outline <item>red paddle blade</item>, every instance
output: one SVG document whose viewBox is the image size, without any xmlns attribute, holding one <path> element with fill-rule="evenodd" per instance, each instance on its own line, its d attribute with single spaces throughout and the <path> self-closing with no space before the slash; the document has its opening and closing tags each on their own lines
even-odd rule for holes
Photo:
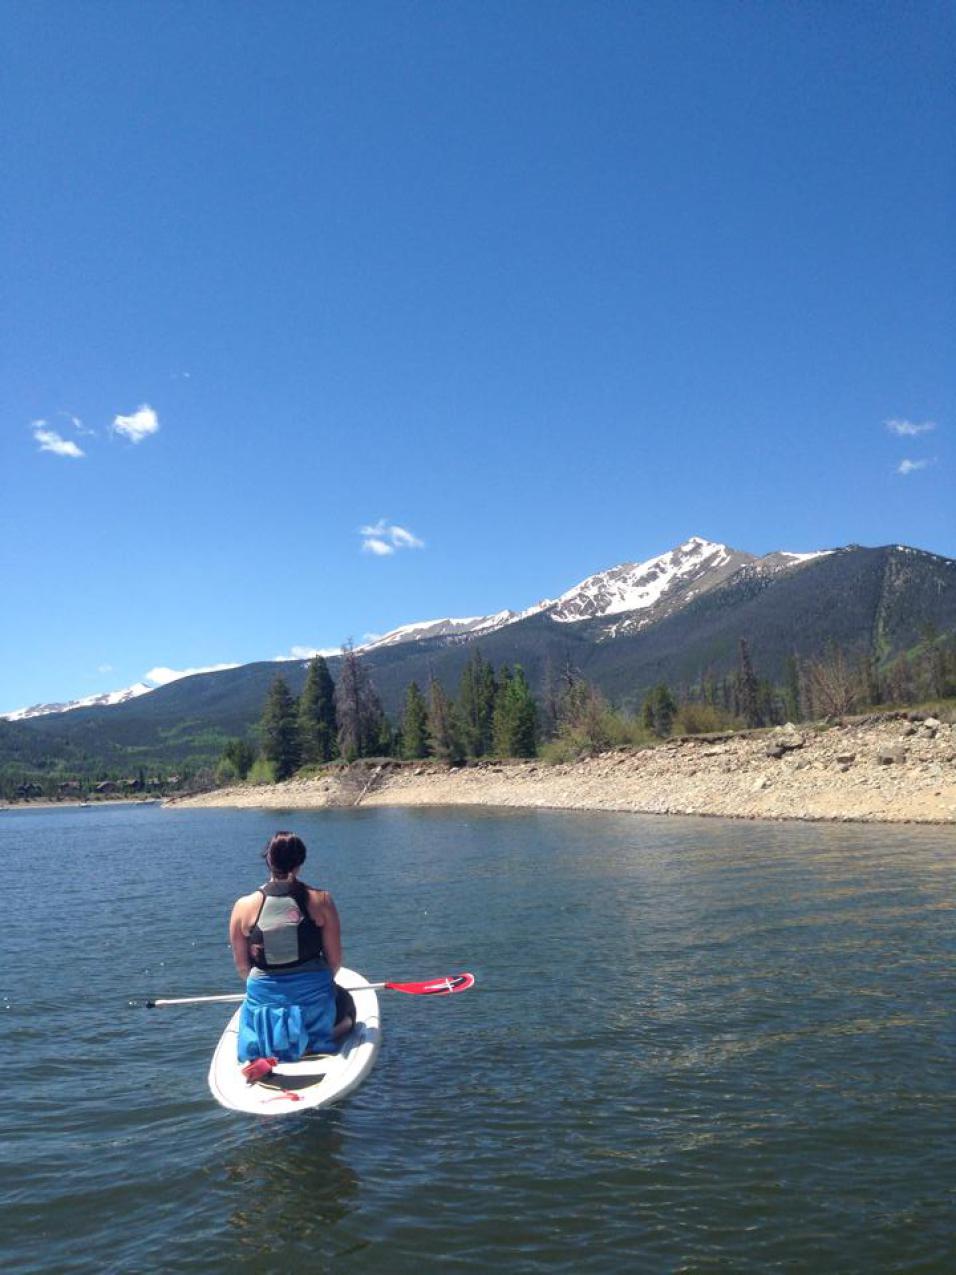
<svg viewBox="0 0 956 1275">
<path fill-rule="evenodd" d="M 474 976 L 468 972 L 455 975 L 447 976 L 422 982 L 409 982 L 403 983 L 387 982 L 383 985 L 389 989 L 413 995 L 450 995 L 467 990 L 474 986 L 475 980 Z"/>
</svg>

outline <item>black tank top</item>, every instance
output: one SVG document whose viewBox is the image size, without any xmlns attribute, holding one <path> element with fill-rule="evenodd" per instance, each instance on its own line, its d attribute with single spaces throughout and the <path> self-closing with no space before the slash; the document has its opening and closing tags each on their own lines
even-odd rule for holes
<svg viewBox="0 0 956 1275">
<path fill-rule="evenodd" d="M 259 969 L 273 973 L 293 970 L 306 963 L 324 959 L 322 928 L 313 921 L 308 911 L 308 889 L 301 882 L 291 880 L 271 881 L 258 889 L 263 899 L 248 937 L 250 956 L 253 964 Z"/>
</svg>

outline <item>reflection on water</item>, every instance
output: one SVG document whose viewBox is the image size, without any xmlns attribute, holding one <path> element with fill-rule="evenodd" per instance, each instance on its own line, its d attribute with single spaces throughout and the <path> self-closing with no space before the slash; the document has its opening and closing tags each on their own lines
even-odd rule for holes
<svg viewBox="0 0 956 1275">
<path fill-rule="evenodd" d="M 354 1256 L 362 1272 L 704 1270 L 765 1271 L 950 1270 L 954 1250 L 952 1102 L 956 857 L 952 829 L 790 825 L 501 811 L 175 812 L 113 810 L 5 815 L 0 828 L 6 895 L 6 955 L 0 1014 L 7 1074 L 17 1093 L 0 1114 L 4 1265 L 16 1270 L 326 1270 Z M 309 879 L 333 889 L 343 917 L 348 964 L 377 977 L 417 979 L 470 967 L 480 980 L 473 993 L 441 1001 L 383 995 L 384 1047 L 367 1083 L 335 1110 L 269 1121 L 223 1113 L 209 1098 L 204 1074 L 225 1019 L 221 1005 L 151 1013 L 127 1008 L 129 996 L 214 992 L 235 987 L 224 926 L 233 898 L 258 882 L 260 848 L 278 821 L 293 825 L 310 844 Z M 48 926 L 50 885 L 15 869 L 26 853 L 56 880 L 57 927 Z"/>
</svg>

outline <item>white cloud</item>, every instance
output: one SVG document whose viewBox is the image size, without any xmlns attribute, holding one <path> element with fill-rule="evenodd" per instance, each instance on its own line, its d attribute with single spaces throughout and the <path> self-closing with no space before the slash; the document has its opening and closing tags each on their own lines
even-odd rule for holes
<svg viewBox="0 0 956 1275">
<path fill-rule="evenodd" d="M 113 666 L 108 663 L 103 663 L 98 666 L 97 672 L 101 674 L 109 673 L 113 671 Z"/>
<path fill-rule="evenodd" d="M 421 549 L 425 547 L 423 541 L 408 529 L 395 524 L 391 524 L 385 519 L 379 519 L 376 523 L 360 527 L 359 534 L 363 537 L 362 550 L 378 556 L 389 556 L 401 549 Z"/>
<path fill-rule="evenodd" d="M 363 539 L 362 550 L 378 556 L 389 556 L 395 553 L 395 548 L 381 539 L 373 537 Z"/>
<path fill-rule="evenodd" d="M 900 437 L 915 437 L 934 430 L 937 424 L 933 421 L 915 422 L 904 419 L 888 419 L 885 423 L 886 428 L 892 433 Z"/>
<path fill-rule="evenodd" d="M 272 658 L 276 662 L 296 660 L 307 660 L 319 655 L 325 657 L 341 655 L 341 648 L 316 648 L 304 645 L 292 645 L 288 654 L 278 655 Z"/>
<path fill-rule="evenodd" d="M 31 423 L 34 438 L 37 442 L 41 451 L 48 451 L 56 455 L 74 458 L 82 458 L 85 454 L 74 441 L 63 439 L 59 433 L 47 427 L 47 422 L 43 420 L 38 420 Z"/>
<path fill-rule="evenodd" d="M 143 680 L 155 686 L 163 686 L 182 678 L 196 674 L 221 671 L 238 667 L 237 663 L 222 663 L 209 666 L 176 670 L 162 666 L 155 667 L 144 674 Z"/>
<path fill-rule="evenodd" d="M 160 427 L 158 416 L 154 409 L 147 404 L 143 404 L 135 412 L 128 416 L 117 415 L 113 422 L 113 430 L 129 439 L 132 443 L 139 443 L 145 438 L 156 433 Z"/>
<path fill-rule="evenodd" d="M 907 475 L 913 472 L 921 470 L 927 467 L 931 462 L 925 459 L 918 460 L 904 459 L 900 462 L 896 472 L 902 475 Z"/>
<path fill-rule="evenodd" d="M 406 529 L 399 526 L 392 526 L 390 530 L 392 541 L 398 548 L 424 548 L 424 542 Z"/>
</svg>

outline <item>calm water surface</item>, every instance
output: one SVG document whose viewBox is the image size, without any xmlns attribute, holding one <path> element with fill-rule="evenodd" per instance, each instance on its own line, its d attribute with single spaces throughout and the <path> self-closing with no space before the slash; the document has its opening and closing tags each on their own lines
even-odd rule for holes
<svg viewBox="0 0 956 1275">
<path fill-rule="evenodd" d="M 5 936 L 0 1011 L 7 1099 L 0 1113 L 0 1259 L 10 1271 L 321 1271 L 349 1264 L 360 1271 L 952 1271 L 956 1266 L 954 1060 L 956 848 L 953 830 L 757 824 L 537 812 L 180 812 L 147 807 L 0 814 Z M 332 888 L 343 916 L 347 963 L 375 978 L 419 978 L 470 968 L 480 980 L 474 992 L 439 1002 L 383 994 L 383 1051 L 365 1086 L 336 1109 L 273 1122 L 226 1113 L 208 1095 L 205 1070 L 229 1010 L 222 1006 L 156 1011 L 128 1007 L 130 997 L 238 990 L 224 931 L 233 897 L 259 884 L 261 844 L 280 825 L 297 829 L 311 847 L 308 880 Z"/>
</svg>

